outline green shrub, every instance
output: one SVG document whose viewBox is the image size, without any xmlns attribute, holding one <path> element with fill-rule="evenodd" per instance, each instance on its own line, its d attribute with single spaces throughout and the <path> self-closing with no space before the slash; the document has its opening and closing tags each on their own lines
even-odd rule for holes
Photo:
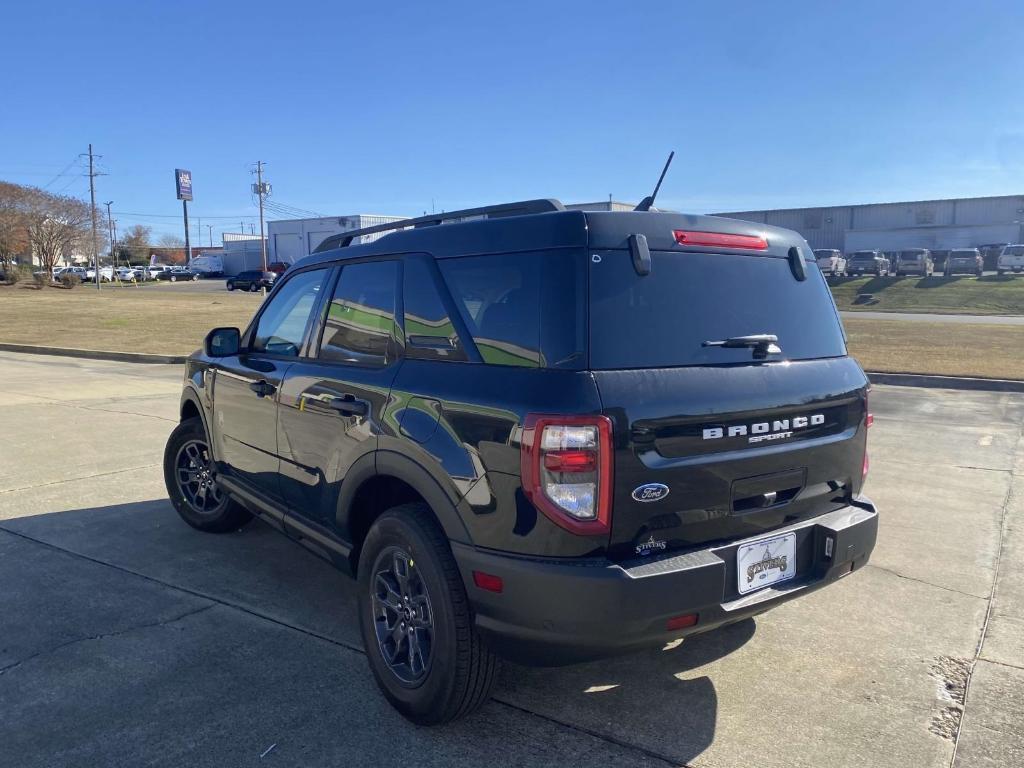
<svg viewBox="0 0 1024 768">
<path fill-rule="evenodd" d="M 75 274 L 69 273 L 65 273 L 60 276 L 60 282 L 63 288 L 70 289 L 75 287 L 81 283 L 81 279 Z"/>
</svg>

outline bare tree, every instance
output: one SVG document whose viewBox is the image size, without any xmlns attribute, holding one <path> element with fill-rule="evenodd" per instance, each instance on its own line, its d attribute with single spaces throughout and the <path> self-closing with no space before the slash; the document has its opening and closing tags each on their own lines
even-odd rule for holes
<svg viewBox="0 0 1024 768">
<path fill-rule="evenodd" d="M 168 233 L 167 234 L 161 235 L 157 243 L 161 248 L 180 248 L 184 246 L 184 241 L 180 236 Z"/>
<path fill-rule="evenodd" d="M 37 188 L 27 188 L 25 210 L 28 223 L 28 238 L 34 255 L 38 258 L 43 269 L 51 274 L 59 259 L 68 258 L 81 248 L 91 243 L 91 212 L 88 203 L 73 197 L 53 194 Z"/>
<path fill-rule="evenodd" d="M 152 236 L 152 232 L 150 228 L 143 225 L 134 225 L 118 240 L 119 257 L 129 263 L 149 263 L 150 243 Z"/>
<path fill-rule="evenodd" d="M 20 185 L 0 181 L 0 268 L 6 275 L 11 271 L 15 260 L 29 252 L 28 221 L 25 210 L 26 188 Z"/>
</svg>

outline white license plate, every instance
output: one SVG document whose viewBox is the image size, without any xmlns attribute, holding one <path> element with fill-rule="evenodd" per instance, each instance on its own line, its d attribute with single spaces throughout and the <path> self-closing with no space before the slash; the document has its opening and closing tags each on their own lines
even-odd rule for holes
<svg viewBox="0 0 1024 768">
<path fill-rule="evenodd" d="M 783 535 L 740 545 L 737 551 L 738 590 L 740 594 L 746 594 L 755 590 L 794 578 L 796 571 L 796 533 L 789 533 Z"/>
</svg>

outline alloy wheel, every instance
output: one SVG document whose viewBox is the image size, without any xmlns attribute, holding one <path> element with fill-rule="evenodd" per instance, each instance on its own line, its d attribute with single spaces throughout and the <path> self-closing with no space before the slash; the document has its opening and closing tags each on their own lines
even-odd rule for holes
<svg viewBox="0 0 1024 768">
<path fill-rule="evenodd" d="M 219 512 L 225 502 L 225 498 L 217 486 L 213 476 L 211 456 L 208 445 L 202 440 L 192 439 L 183 444 L 179 450 L 175 462 L 175 474 L 178 486 L 185 500 L 194 511 L 200 514 L 209 515 Z"/>
<path fill-rule="evenodd" d="M 410 686 L 418 685 L 426 676 L 430 667 L 434 639 L 433 614 L 426 586 L 410 555 L 399 547 L 388 547 L 379 554 L 374 564 L 372 581 L 370 585 L 372 618 L 381 656 L 393 674 L 403 683 Z"/>
</svg>

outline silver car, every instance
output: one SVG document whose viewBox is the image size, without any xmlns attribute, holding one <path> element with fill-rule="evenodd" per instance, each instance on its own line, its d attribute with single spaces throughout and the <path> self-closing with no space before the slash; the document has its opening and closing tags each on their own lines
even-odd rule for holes
<svg viewBox="0 0 1024 768">
<path fill-rule="evenodd" d="M 933 276 L 934 264 L 930 250 L 921 248 L 900 251 L 898 257 L 895 269 L 895 275 L 919 275 L 923 277 Z"/>
</svg>

